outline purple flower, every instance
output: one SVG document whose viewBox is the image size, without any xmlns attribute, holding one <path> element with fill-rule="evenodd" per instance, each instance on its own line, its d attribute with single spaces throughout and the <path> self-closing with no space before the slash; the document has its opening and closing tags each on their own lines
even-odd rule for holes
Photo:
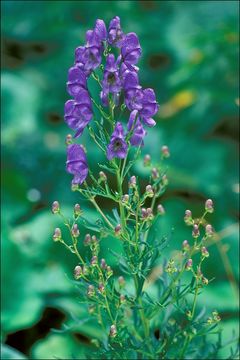
<svg viewBox="0 0 240 360">
<path fill-rule="evenodd" d="M 81 89 L 86 89 L 86 75 L 83 70 L 76 66 L 69 68 L 68 76 L 67 89 L 69 94 L 74 97 L 77 96 Z"/>
<path fill-rule="evenodd" d="M 75 61 L 76 65 L 83 69 L 86 75 L 88 76 L 92 70 L 93 70 L 98 67 L 101 63 L 101 56 L 102 52 L 100 47 L 96 46 L 79 46 L 75 51 Z"/>
<path fill-rule="evenodd" d="M 125 93 L 125 102 L 127 106 L 130 111 L 135 110 L 141 110 L 142 108 L 142 101 L 143 95 L 141 86 L 139 84 L 138 76 L 136 72 L 130 72 L 130 71 L 125 74 L 123 85 Z"/>
<path fill-rule="evenodd" d="M 81 135 L 84 129 L 88 124 L 90 121 L 92 117 L 92 110 L 91 101 L 88 93 L 86 89 L 81 89 L 78 93 L 75 100 L 68 100 L 65 104 L 65 113 L 64 118 L 66 122 L 70 128 L 77 131 L 74 137 L 77 137 Z"/>
<path fill-rule="evenodd" d="M 132 111 L 129 118 L 128 125 L 127 124 L 128 131 L 133 131 L 133 133 L 131 137 L 130 138 L 130 142 L 132 146 L 142 146 L 144 145 L 143 140 L 146 134 L 146 132 L 143 127 L 139 119 L 137 110 L 133 110 L 135 111 Z"/>
<path fill-rule="evenodd" d="M 143 109 L 139 110 L 139 114 L 142 120 L 147 126 L 151 127 L 155 125 L 156 123 L 151 117 L 155 115 L 157 112 L 159 107 L 156 101 L 156 97 L 154 92 L 153 89 L 147 88 L 148 89 L 144 89 L 142 93 L 143 93 L 142 104 L 142 108 Z"/>
<path fill-rule="evenodd" d="M 119 76 L 119 72 L 118 67 L 113 54 L 109 54 L 107 57 L 106 62 L 103 79 L 102 85 L 103 85 L 104 92 L 116 93 L 120 92 L 121 88 L 121 82 Z"/>
<path fill-rule="evenodd" d="M 123 127 L 121 123 L 117 121 L 117 123 L 111 137 L 110 142 L 107 148 L 107 156 L 108 160 L 110 160 L 115 157 L 122 159 L 126 157 L 128 148 L 126 143 L 125 138 Z"/>
<path fill-rule="evenodd" d="M 134 33 L 128 33 L 125 37 L 122 46 L 121 51 L 122 59 L 123 57 L 123 62 L 131 68 L 131 66 L 136 64 L 138 61 L 141 55 L 141 49 L 139 41 L 137 35 Z"/>
<path fill-rule="evenodd" d="M 121 29 L 120 20 L 121 19 L 117 16 L 113 18 L 110 23 L 109 28 L 108 43 L 113 46 L 115 46 L 121 48 L 122 45 L 125 37 Z"/>
<path fill-rule="evenodd" d="M 82 184 L 85 180 L 88 174 L 88 169 L 85 152 L 84 151 L 81 145 L 77 144 L 72 144 L 67 146 L 67 157 L 66 168 L 69 173 L 74 175 L 74 177 L 72 181 L 72 184 Z"/>
<path fill-rule="evenodd" d="M 103 20 L 99 19 L 97 19 L 96 22 L 94 31 L 96 35 L 100 42 L 101 41 L 105 41 L 107 38 L 107 31 L 106 26 Z"/>
</svg>

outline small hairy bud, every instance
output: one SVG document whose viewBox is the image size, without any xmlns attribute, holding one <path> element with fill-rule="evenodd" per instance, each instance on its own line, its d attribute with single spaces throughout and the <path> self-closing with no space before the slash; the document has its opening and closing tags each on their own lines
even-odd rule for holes
<svg viewBox="0 0 240 360">
<path fill-rule="evenodd" d="M 125 303 L 126 300 L 125 295 L 121 294 L 119 299 L 121 304 Z"/>
<path fill-rule="evenodd" d="M 107 266 L 106 262 L 104 258 L 102 258 L 100 262 L 100 265 L 101 269 L 105 270 L 107 267 Z"/>
<path fill-rule="evenodd" d="M 185 212 L 184 221 L 186 225 L 191 225 L 193 224 L 192 213 L 190 210 L 186 210 Z"/>
<path fill-rule="evenodd" d="M 98 261 L 98 260 L 97 256 L 93 256 L 90 263 L 91 263 L 92 266 L 96 266 Z"/>
<path fill-rule="evenodd" d="M 154 192 L 152 186 L 151 185 L 147 185 L 146 188 L 146 195 L 151 198 L 152 197 L 154 196 Z"/>
<path fill-rule="evenodd" d="M 152 208 L 148 208 L 146 209 L 147 215 L 147 216 L 150 220 L 153 219 L 153 213 Z"/>
<path fill-rule="evenodd" d="M 88 308 L 89 315 L 90 314 L 94 314 L 95 310 L 96 310 L 96 306 L 94 305 L 90 305 Z"/>
<path fill-rule="evenodd" d="M 165 214 L 165 210 L 163 206 L 162 206 L 160 203 L 157 207 L 158 214 L 160 215 L 164 215 Z"/>
<path fill-rule="evenodd" d="M 72 183 L 71 190 L 73 191 L 77 191 L 79 186 L 77 185 L 79 184 Z"/>
<path fill-rule="evenodd" d="M 129 188 L 135 188 L 136 186 L 136 176 L 132 176 L 129 181 Z"/>
<path fill-rule="evenodd" d="M 126 194 L 122 196 L 122 203 L 125 203 L 123 204 L 128 203 L 129 199 L 129 195 L 127 194 Z"/>
<path fill-rule="evenodd" d="M 97 244 L 98 242 L 97 238 L 94 234 L 91 238 L 91 243 L 93 244 Z"/>
<path fill-rule="evenodd" d="M 207 224 L 205 228 L 206 236 L 210 237 L 213 236 L 213 232 L 214 234 L 213 230 L 212 225 L 208 224 L 208 226 Z"/>
<path fill-rule="evenodd" d="M 60 206 L 58 201 L 54 201 L 52 204 L 52 213 L 55 214 L 59 213 L 60 211 Z"/>
<path fill-rule="evenodd" d="M 100 182 L 106 182 L 107 181 L 107 177 L 105 173 L 102 171 L 100 171 L 99 174 L 99 178 Z"/>
<path fill-rule="evenodd" d="M 72 135 L 70 134 L 68 134 L 65 139 L 65 144 L 68 145 L 72 144 L 73 143 L 72 139 Z"/>
<path fill-rule="evenodd" d="M 98 291 L 101 293 L 104 293 L 105 289 L 104 284 L 102 283 L 100 283 L 98 287 Z"/>
<path fill-rule="evenodd" d="M 147 210 L 144 208 L 141 209 L 142 218 L 147 218 Z"/>
<path fill-rule="evenodd" d="M 115 325 L 111 325 L 110 328 L 109 336 L 113 338 L 116 337 L 117 333 L 117 330 Z"/>
<path fill-rule="evenodd" d="M 79 265 L 75 267 L 74 270 L 74 275 L 75 279 L 79 279 L 82 275 L 83 272 L 81 266 L 80 267 Z"/>
<path fill-rule="evenodd" d="M 120 288 L 123 288 L 125 285 L 125 280 L 123 276 L 119 276 L 118 281 Z"/>
<path fill-rule="evenodd" d="M 106 271 L 107 277 L 109 277 L 113 275 L 113 272 L 110 266 L 107 266 Z"/>
<path fill-rule="evenodd" d="M 144 157 L 144 165 L 145 167 L 150 166 L 151 162 L 151 156 L 148 154 L 147 153 Z"/>
<path fill-rule="evenodd" d="M 89 269 L 87 265 L 84 265 L 83 268 L 83 274 L 87 276 L 88 274 L 89 276 Z"/>
<path fill-rule="evenodd" d="M 198 238 L 200 235 L 200 233 L 199 228 L 197 224 L 194 224 L 193 226 L 192 235 L 194 238 Z"/>
<path fill-rule="evenodd" d="M 204 245 L 201 249 L 201 253 L 203 257 L 209 257 L 209 253 L 206 247 Z"/>
<path fill-rule="evenodd" d="M 166 265 L 165 271 L 170 274 L 175 274 L 173 273 L 177 272 L 177 267 L 176 269 L 175 263 L 173 259 L 170 259 L 168 262 L 167 267 Z"/>
<path fill-rule="evenodd" d="M 202 279 L 201 279 L 203 284 L 206 285 L 208 285 L 209 282 L 207 278 L 206 277 L 202 277 Z"/>
<path fill-rule="evenodd" d="M 169 182 L 168 177 L 167 179 L 167 175 L 163 175 L 162 178 L 162 182 L 163 186 L 167 186 Z"/>
<path fill-rule="evenodd" d="M 79 204 L 78 203 L 74 205 L 74 216 L 77 217 L 81 214 L 81 209 Z"/>
<path fill-rule="evenodd" d="M 62 237 L 61 231 L 60 228 L 56 228 L 54 231 L 53 238 L 54 241 L 60 241 Z"/>
<path fill-rule="evenodd" d="M 169 149 L 168 146 L 164 145 L 163 147 L 162 145 L 161 151 L 162 155 L 164 158 L 168 158 L 170 155 Z"/>
<path fill-rule="evenodd" d="M 182 244 L 183 251 L 189 251 L 190 247 L 190 246 L 187 240 L 184 240 Z"/>
<path fill-rule="evenodd" d="M 205 205 L 205 210 L 210 213 L 213 213 L 214 209 L 213 201 L 211 199 L 207 199 L 209 200 L 206 200 Z"/>
<path fill-rule="evenodd" d="M 221 318 L 218 313 L 217 311 L 213 311 L 212 313 L 213 317 L 213 319 L 215 322 L 219 322 L 221 319 Z"/>
<path fill-rule="evenodd" d="M 76 224 L 74 224 L 71 231 L 73 237 L 75 238 L 79 237 L 80 233 L 79 228 L 78 230 L 78 225 Z"/>
<path fill-rule="evenodd" d="M 121 224 L 118 224 L 115 228 L 115 235 L 117 236 L 121 234 Z"/>
<path fill-rule="evenodd" d="M 186 263 L 185 268 L 188 272 L 192 267 L 193 262 L 192 259 L 188 259 Z"/>
<path fill-rule="evenodd" d="M 152 168 L 151 172 L 153 180 L 154 179 L 155 180 L 159 178 L 159 173 L 157 169 L 158 168 L 153 167 L 155 168 Z"/>
<path fill-rule="evenodd" d="M 90 234 L 86 234 L 84 240 L 84 244 L 85 246 L 89 246 L 91 242 L 91 235 Z"/>
<path fill-rule="evenodd" d="M 89 285 L 87 291 L 87 296 L 91 297 L 95 295 L 95 289 L 93 285 Z"/>
</svg>

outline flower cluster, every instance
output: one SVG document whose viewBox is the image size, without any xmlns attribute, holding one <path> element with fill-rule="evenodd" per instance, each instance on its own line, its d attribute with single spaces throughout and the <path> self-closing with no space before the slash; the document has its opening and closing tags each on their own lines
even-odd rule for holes
<svg viewBox="0 0 240 360">
<path fill-rule="evenodd" d="M 129 146 L 142 146 L 146 132 L 144 125 L 151 127 L 156 124 L 152 117 L 158 112 L 158 106 L 154 92 L 151 88 L 143 89 L 139 83 L 138 72 L 139 68 L 136 65 L 140 57 L 142 52 L 138 38 L 135 33 L 130 33 L 124 34 L 121 28 L 120 19 L 117 15 L 110 22 L 108 31 L 103 20 L 98 19 L 93 30 L 86 31 L 86 42 L 85 46 L 79 46 L 75 51 L 75 62 L 68 72 L 67 90 L 69 94 L 73 99 L 69 100 L 65 103 L 64 118 L 69 128 L 75 131 L 75 138 L 81 136 L 85 128 L 88 126 L 94 115 L 93 108 L 94 104 L 105 118 L 111 121 L 112 133 L 110 136 L 110 141 L 106 147 L 105 152 L 109 161 L 115 158 L 124 159 L 127 155 Z M 74 175 L 73 184 L 82 184 L 88 175 L 86 158 L 80 145 L 73 148 L 71 143 L 68 143 L 68 150 L 67 171 Z M 118 105 L 122 110 L 126 107 L 130 112 L 126 129 L 125 131 L 122 122 L 115 123 L 114 118 L 104 112 L 102 107 L 108 107 L 111 114 Z M 88 87 L 88 80 L 91 75 L 96 79 L 101 87 L 99 95 L 101 103 L 99 106 L 91 96 Z M 116 59 L 111 51 L 113 47 L 119 49 L 119 53 Z M 99 77 L 94 71 L 99 70 Z M 121 98 L 123 98 L 123 102 L 119 103 Z"/>
</svg>

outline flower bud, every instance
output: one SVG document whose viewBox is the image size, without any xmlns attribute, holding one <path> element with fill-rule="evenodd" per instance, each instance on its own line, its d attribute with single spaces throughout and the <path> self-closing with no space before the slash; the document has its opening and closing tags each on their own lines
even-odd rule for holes
<svg viewBox="0 0 240 360">
<path fill-rule="evenodd" d="M 81 266 L 80 267 L 79 265 L 75 267 L 74 270 L 74 275 L 75 279 L 79 279 L 81 276 L 83 272 Z"/>
<path fill-rule="evenodd" d="M 81 214 L 81 209 L 79 204 L 75 204 L 74 207 L 74 216 L 77 217 Z"/>
<path fill-rule="evenodd" d="M 186 224 L 187 225 L 191 225 L 193 224 L 192 213 L 190 210 L 186 210 L 185 212 L 184 221 Z"/>
<path fill-rule="evenodd" d="M 161 151 L 162 155 L 164 158 L 168 158 L 170 155 L 169 149 L 168 146 L 164 145 L 163 147 L 162 145 Z"/>
<path fill-rule="evenodd" d="M 152 208 L 148 208 L 146 209 L 147 215 L 147 216 L 151 221 L 153 218 L 153 213 Z"/>
<path fill-rule="evenodd" d="M 205 205 L 205 210 L 210 213 L 213 213 L 214 209 L 213 205 L 213 201 L 211 199 L 207 199 L 209 200 L 206 200 Z"/>
<path fill-rule="evenodd" d="M 158 168 L 152 168 L 151 172 L 153 180 L 154 179 L 155 180 L 159 178 L 159 173 L 157 169 Z"/>
<path fill-rule="evenodd" d="M 59 213 L 60 211 L 60 206 L 58 201 L 54 201 L 52 204 L 52 213 L 55 214 Z"/>
<path fill-rule="evenodd" d="M 71 189 L 73 191 L 77 191 L 79 186 L 77 185 L 79 184 L 73 183 L 72 182 Z"/>
<path fill-rule="evenodd" d="M 190 247 L 190 246 L 187 240 L 184 240 L 182 244 L 182 247 L 184 251 L 189 251 Z"/>
<path fill-rule="evenodd" d="M 217 322 L 219 322 L 221 319 L 217 311 L 213 311 L 212 313 L 214 321 Z"/>
<path fill-rule="evenodd" d="M 65 144 L 68 145 L 72 144 L 73 140 L 72 142 L 72 135 L 70 134 L 68 134 L 65 139 Z"/>
<path fill-rule="evenodd" d="M 188 259 L 186 263 L 185 268 L 188 272 L 192 267 L 193 262 L 192 259 Z"/>
<path fill-rule="evenodd" d="M 105 290 L 104 284 L 102 283 L 100 283 L 98 287 L 98 291 L 103 294 Z"/>
<path fill-rule="evenodd" d="M 91 240 L 92 245 L 93 244 L 97 244 L 98 242 L 97 237 L 94 235 L 92 235 Z"/>
<path fill-rule="evenodd" d="M 151 185 L 147 185 L 146 188 L 146 195 L 151 198 L 154 196 L 154 192 L 152 186 Z"/>
<path fill-rule="evenodd" d="M 105 270 L 107 267 L 107 265 L 105 259 L 101 259 L 100 264 L 101 269 Z"/>
<path fill-rule="evenodd" d="M 136 176 L 132 176 L 129 181 L 129 188 L 135 188 L 136 186 Z"/>
<path fill-rule="evenodd" d="M 90 262 L 92 266 L 96 266 L 98 261 L 98 260 L 97 256 L 93 256 Z"/>
<path fill-rule="evenodd" d="M 77 238 L 80 234 L 80 230 L 79 232 L 78 225 L 76 224 L 74 224 L 72 228 L 71 233 L 74 238 Z"/>
<path fill-rule="evenodd" d="M 91 297 L 95 295 L 95 289 L 93 285 L 89 285 L 87 291 L 87 296 Z"/>
<path fill-rule="evenodd" d="M 203 246 L 201 249 L 201 253 L 203 257 L 209 257 L 209 253 L 206 247 Z"/>
<path fill-rule="evenodd" d="M 163 186 L 167 186 L 169 182 L 168 177 L 167 179 L 167 175 L 163 175 L 162 178 L 162 182 Z"/>
<path fill-rule="evenodd" d="M 199 228 L 197 224 L 194 224 L 193 226 L 192 235 L 194 238 L 198 238 L 200 235 Z"/>
<path fill-rule="evenodd" d="M 61 231 L 60 228 L 56 228 L 54 231 L 53 238 L 54 241 L 60 241 L 62 237 Z"/>
<path fill-rule="evenodd" d="M 122 203 L 128 203 L 129 199 L 129 195 L 127 194 L 126 194 L 122 196 Z"/>
<path fill-rule="evenodd" d="M 119 299 L 121 304 L 125 303 L 126 300 L 125 295 L 121 294 Z"/>
<path fill-rule="evenodd" d="M 109 336 L 114 338 L 114 336 L 115 338 L 117 334 L 117 330 L 115 325 L 111 325 L 110 329 Z"/>
<path fill-rule="evenodd" d="M 89 275 L 89 269 L 87 265 L 84 265 L 83 268 L 83 273 L 85 276 Z"/>
<path fill-rule="evenodd" d="M 207 224 L 205 228 L 206 236 L 210 237 L 213 236 L 213 230 L 212 225 L 208 224 L 208 226 Z"/>
<path fill-rule="evenodd" d="M 85 246 L 89 246 L 91 242 L 91 238 L 90 234 L 86 234 L 84 240 L 84 244 Z"/>
<path fill-rule="evenodd" d="M 202 277 L 202 279 L 201 279 L 203 284 L 206 285 L 208 285 L 209 282 L 207 278 L 206 277 Z"/>
<path fill-rule="evenodd" d="M 148 154 L 147 153 L 144 157 L 144 165 L 145 167 L 150 166 L 151 162 L 151 156 Z"/>
<path fill-rule="evenodd" d="M 115 235 L 118 236 L 121 234 L 121 226 L 119 223 L 115 228 Z"/>
<path fill-rule="evenodd" d="M 123 276 L 119 276 L 118 281 L 120 288 L 123 288 L 125 285 L 125 280 Z"/>
<path fill-rule="evenodd" d="M 144 208 L 141 209 L 142 218 L 147 218 L 147 210 Z"/>
<path fill-rule="evenodd" d="M 160 203 L 157 207 L 158 214 L 160 215 L 164 215 L 165 214 L 165 210 L 163 206 L 162 206 Z"/>
<path fill-rule="evenodd" d="M 113 272 L 110 266 L 107 266 L 106 271 L 107 277 L 109 277 L 113 275 Z"/>
<path fill-rule="evenodd" d="M 96 310 L 96 306 L 94 305 L 90 305 L 88 308 L 89 315 L 90 314 L 94 314 L 95 310 Z"/>
<path fill-rule="evenodd" d="M 102 171 L 100 171 L 99 174 L 99 178 L 100 182 L 106 182 L 107 181 L 107 177 L 105 173 Z"/>
</svg>

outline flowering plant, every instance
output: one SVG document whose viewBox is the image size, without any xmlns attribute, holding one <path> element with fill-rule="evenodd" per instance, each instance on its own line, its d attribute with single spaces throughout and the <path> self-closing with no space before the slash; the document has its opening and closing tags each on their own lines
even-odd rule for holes
<svg viewBox="0 0 240 360">
<path fill-rule="evenodd" d="M 168 147 L 162 146 L 159 164 L 153 164 L 150 155 L 144 155 L 143 164 L 149 171 L 149 182 L 145 184 L 133 174 L 134 165 L 139 158 L 148 127 L 153 127 L 156 123 L 153 117 L 158 112 L 158 105 L 154 91 L 149 88 L 143 89 L 139 82 L 137 63 L 142 52 L 137 35 L 133 33 L 124 34 L 121 28 L 120 19 L 116 16 L 111 21 L 107 32 L 104 20 L 97 20 L 94 29 L 86 32 L 86 44 L 77 48 L 75 52 L 75 65 L 69 69 L 67 85 L 67 90 L 72 99 L 65 103 L 65 122 L 75 133 L 74 137 L 68 135 L 66 139 L 67 151 L 67 171 L 73 175 L 72 190 L 78 192 L 94 206 L 99 215 L 98 222 L 93 222 L 85 218 L 80 204 L 75 204 L 72 221 L 65 218 L 57 201 L 52 204 L 52 213 L 60 215 L 69 231 L 69 240 L 63 238 L 61 228 L 55 228 L 53 239 L 61 243 L 77 257 L 77 263 L 73 273 L 80 293 L 81 301 L 85 303 L 89 314 L 87 321 L 93 317 L 102 329 L 102 338 L 92 339 L 93 348 L 91 355 L 95 358 L 153 359 L 216 358 L 219 349 L 222 345 L 220 335 L 215 345 L 207 339 L 209 334 L 220 334 L 219 323 L 220 317 L 214 308 L 211 316 L 196 308 L 198 296 L 209 282 L 202 272 L 202 264 L 209 255 L 206 245 L 214 235 L 213 229 L 206 219 L 207 214 L 212 213 L 214 209 L 212 199 L 207 199 L 201 219 L 195 219 L 190 210 L 186 210 L 184 221 L 192 230 L 191 240 L 183 240 L 182 247 L 176 257 L 163 262 L 161 257 L 169 238 L 156 232 L 156 226 L 160 217 L 164 216 L 165 210 L 159 200 L 164 192 L 168 183 L 165 161 L 170 155 Z M 95 145 L 103 152 L 106 161 L 99 164 L 99 175 L 94 174 L 88 166 L 85 147 L 73 141 L 81 136 L 86 127 Z M 116 257 L 119 269 L 117 278 L 112 269 L 100 255 L 103 238 L 121 242 L 122 249 L 121 253 L 111 253 Z M 99 85 L 99 99 L 94 99 L 90 93 L 88 82 L 91 77 Z M 111 215 L 101 208 L 101 197 L 109 199 L 114 205 Z M 80 241 L 88 248 L 88 256 L 84 258 L 79 249 Z M 93 232 L 81 237 L 79 225 Z M 109 186 L 114 177 L 117 186 Z M 121 119 L 127 117 L 128 121 L 126 126 Z"/>
</svg>

